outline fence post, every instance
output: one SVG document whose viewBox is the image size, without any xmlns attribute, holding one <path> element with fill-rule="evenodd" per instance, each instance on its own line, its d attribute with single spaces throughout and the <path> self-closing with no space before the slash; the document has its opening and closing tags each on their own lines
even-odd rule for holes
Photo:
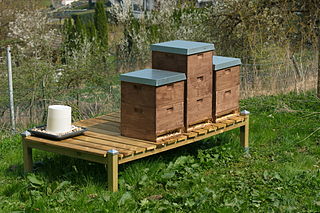
<svg viewBox="0 0 320 213">
<path fill-rule="evenodd" d="M 317 95 L 319 99 L 320 97 L 320 33 L 319 31 L 318 40 L 318 44 L 317 48 L 318 56 L 318 67 L 317 65 L 318 71 L 318 80 L 317 91 Z M 317 30 L 320 31 L 320 29 Z"/>
<path fill-rule="evenodd" d="M 10 113 L 11 121 L 12 131 L 14 132 L 16 129 L 15 117 L 14 110 L 13 90 L 12 72 L 11 54 L 11 49 L 9 45 L 7 48 L 7 57 L 8 75 L 8 89 L 9 93 L 10 107 Z"/>
</svg>

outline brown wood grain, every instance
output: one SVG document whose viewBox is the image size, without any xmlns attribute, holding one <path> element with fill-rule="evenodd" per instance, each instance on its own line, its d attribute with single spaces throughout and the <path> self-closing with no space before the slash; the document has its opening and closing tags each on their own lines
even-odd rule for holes
<svg viewBox="0 0 320 213">
<path fill-rule="evenodd" d="M 122 136 L 116 136 L 108 134 L 95 133 L 95 132 L 88 131 L 83 134 L 87 136 L 88 136 L 105 140 L 107 140 L 119 143 L 126 144 L 139 147 L 146 148 L 147 150 L 151 150 L 155 148 L 157 148 L 156 147 L 153 142 L 148 141 L 144 140 L 134 139 L 136 138 L 130 138 Z"/>
<path fill-rule="evenodd" d="M 187 97 L 190 98 L 194 98 L 203 97 L 212 94 L 213 91 L 212 86 L 212 72 L 206 72 L 208 73 L 204 73 L 192 76 L 188 76 L 187 83 Z"/>
<path fill-rule="evenodd" d="M 184 88 L 185 82 L 183 81 L 179 81 L 181 82 L 177 82 L 161 86 L 157 87 L 156 88 L 156 95 L 155 93 L 156 99 L 156 107 L 166 106 L 169 105 L 177 103 L 180 103 L 184 101 Z"/>
<path fill-rule="evenodd" d="M 154 69 L 158 69 L 186 73 L 187 77 L 197 75 L 203 73 L 208 73 L 212 72 L 212 60 L 213 52 L 211 51 L 190 55 L 181 55 L 177 54 L 154 51 L 152 53 L 152 68 Z"/>
<path fill-rule="evenodd" d="M 165 106 L 159 107 L 157 107 L 156 112 L 156 134 L 159 135 L 166 133 L 172 130 L 184 128 L 184 102 L 179 102 L 181 103 L 177 103 Z"/>
<path fill-rule="evenodd" d="M 113 117 L 106 115 L 102 116 L 97 117 L 97 119 L 100 119 L 108 121 L 116 122 L 120 123 L 120 116 L 119 118 Z"/>
<path fill-rule="evenodd" d="M 215 70 L 216 79 L 216 83 L 215 81 L 217 91 L 223 90 L 231 88 L 240 84 L 240 66 L 233 66 L 235 67 L 231 67 L 224 69 L 216 71 Z"/>
<path fill-rule="evenodd" d="M 134 153 L 138 153 L 146 151 L 146 148 L 131 144 L 126 143 L 122 143 L 118 141 L 114 141 L 106 139 L 101 139 L 94 137 L 86 135 L 81 135 L 73 138 L 75 139 L 95 144 L 106 146 L 113 147 L 119 151 L 124 150 L 133 151 Z"/>
<path fill-rule="evenodd" d="M 119 160 L 119 164 L 127 163 L 128 162 L 142 158 L 159 153 L 169 150 L 179 147 L 199 141 L 212 136 L 216 135 L 241 127 L 243 127 L 242 129 L 244 130 L 245 128 L 243 126 L 247 123 L 243 122 L 237 123 L 237 124 L 226 127 L 225 126 L 221 128 L 211 132 L 203 135 L 199 135 L 196 133 L 183 133 L 186 135 L 190 135 L 190 137 L 186 140 L 169 145 L 161 147 L 162 148 L 155 149 L 151 151 L 121 159 Z M 244 131 L 243 130 L 242 139 L 244 141 L 247 139 L 248 131 Z M 245 147 L 248 143 L 248 139 L 247 142 L 242 144 L 244 144 Z M 198 136 L 192 136 L 196 134 Z"/>
<path fill-rule="evenodd" d="M 124 148 L 120 148 L 119 146 L 107 145 L 104 142 L 103 144 L 97 139 L 92 139 L 89 141 L 85 141 L 89 139 L 85 137 L 82 137 L 82 139 L 77 139 L 73 138 L 73 139 L 68 141 L 68 144 L 71 145 L 75 145 L 88 148 L 91 148 L 103 151 L 106 153 L 107 153 L 107 151 L 112 149 L 116 149 L 122 154 L 125 156 L 127 156 L 132 154 L 136 151 L 134 151 Z M 137 152 L 141 152 L 143 151 L 139 151 Z"/>
<path fill-rule="evenodd" d="M 186 73 L 187 71 L 187 56 L 185 55 L 181 55 L 169 53 L 154 51 L 152 53 L 152 68 L 155 69 L 166 70 L 170 71 Z"/>
<path fill-rule="evenodd" d="M 189 126 L 212 118 L 212 97 L 210 94 L 206 96 L 201 98 L 200 97 L 196 98 L 188 98 L 187 101 L 186 123 L 188 127 Z"/>
<path fill-rule="evenodd" d="M 40 143 L 44 145 L 48 145 L 57 147 L 62 148 L 66 148 L 76 150 L 79 152 L 82 152 L 94 155 L 103 156 L 105 156 L 106 152 L 104 150 L 93 148 L 86 147 L 79 144 L 72 144 L 68 143 L 70 142 L 74 139 L 68 139 L 61 141 L 54 141 L 42 138 L 31 136 L 30 137 L 29 135 L 28 140 L 33 141 Z"/>
<path fill-rule="evenodd" d="M 239 108 L 239 100 L 240 86 L 238 85 L 234 86 L 234 87 L 219 91 L 216 91 L 215 115 L 217 116 L 221 115 L 222 112 L 225 112 L 229 110 L 231 111 L 234 109 Z"/>
<path fill-rule="evenodd" d="M 188 69 L 186 73 L 187 75 L 187 77 L 193 76 L 197 76 L 197 75 L 206 73 L 207 74 L 212 73 L 212 60 L 213 52 L 211 51 L 207 51 L 209 52 L 197 53 L 199 54 L 190 55 L 188 56 L 187 63 L 188 63 L 187 68 Z"/>
<path fill-rule="evenodd" d="M 184 128 L 184 88 L 185 82 L 183 81 L 173 83 L 157 87 L 126 82 L 122 82 L 121 116 L 121 134 L 124 136 L 146 140 L 156 141 L 157 136 L 178 129 Z M 96 124 L 95 128 L 101 126 L 101 124 Z"/>
<path fill-rule="evenodd" d="M 156 105 L 156 91 L 155 93 L 156 87 L 153 86 L 140 84 L 128 82 L 123 82 L 122 80 L 121 85 L 121 103 L 131 104 L 135 104 L 136 106 L 149 107 L 155 107 Z"/>
</svg>

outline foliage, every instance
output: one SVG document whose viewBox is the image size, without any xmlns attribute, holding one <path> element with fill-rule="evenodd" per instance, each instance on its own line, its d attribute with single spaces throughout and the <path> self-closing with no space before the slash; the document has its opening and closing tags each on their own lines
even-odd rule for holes
<svg viewBox="0 0 320 213">
<path fill-rule="evenodd" d="M 120 50 L 118 55 L 122 58 L 132 57 L 147 64 L 150 60 L 150 44 L 170 40 L 178 39 L 183 40 L 204 41 L 211 42 L 212 40 L 208 38 L 208 32 L 204 23 L 207 15 L 205 10 L 196 8 L 189 4 L 179 4 L 175 1 L 159 1 L 159 5 L 155 10 L 141 15 L 139 19 L 135 17 L 129 6 L 132 1 L 124 1 L 122 5 L 111 8 L 110 13 L 116 16 L 117 21 L 125 26 L 124 37 L 119 46 Z"/>
<path fill-rule="evenodd" d="M 215 43 L 216 54 L 241 58 L 244 65 L 241 72 L 241 94 L 246 97 L 261 94 L 271 94 L 315 87 L 318 46 L 316 42 L 319 16 L 319 5 L 312 1 L 288 0 L 259 1 L 239 0 L 218 0 L 208 7 L 198 8 L 190 1 L 157 1 L 156 7 L 153 11 L 141 13 L 138 19 L 131 9 L 132 0 L 126 0 L 108 10 L 115 23 L 107 23 L 102 5 L 100 18 L 105 26 L 99 31 L 101 24 L 95 25 L 91 9 L 84 13 L 92 14 L 83 19 L 77 15 L 59 22 L 46 15 L 47 11 L 40 8 L 38 1 L 16 1 L 2 0 L 0 4 L 1 46 L 12 44 L 13 53 L 14 87 L 17 111 L 33 122 L 34 117 L 39 123 L 44 116 L 38 116 L 39 112 L 44 111 L 47 105 L 51 103 L 73 104 L 78 108 L 85 105 L 80 100 L 90 100 L 87 104 L 101 113 L 103 107 L 97 107 L 98 103 L 110 102 L 102 98 L 112 97 L 112 107 L 118 106 L 119 89 L 115 89 L 116 95 L 111 94 L 107 88 L 118 88 L 118 73 L 151 66 L 150 44 L 175 39 L 182 39 Z M 7 83 L 4 48 L 0 48 L 0 84 L 4 85 L 0 90 L 0 119 L 8 117 L 8 104 L 6 90 Z M 105 32 L 108 24 L 110 32 Z M 100 44 L 103 39 L 106 46 Z M 94 114 L 91 108 L 89 114 Z"/>
<path fill-rule="evenodd" d="M 120 166 L 120 190 L 117 194 L 106 191 L 106 176 L 104 166 L 46 152 L 34 151 L 35 165 L 35 173 L 23 176 L 21 141 L 20 136 L 8 137 L 2 137 L 0 144 L 0 158 L 2 163 L 0 167 L 0 211 L 5 212 L 19 211 L 34 212 L 69 212 L 73 211 L 90 212 L 251 212 L 284 212 L 288 211 L 301 212 L 318 212 L 320 208 L 320 184 L 319 145 L 320 131 L 314 132 L 319 126 L 319 101 L 313 91 L 305 94 L 299 94 L 291 93 L 287 95 L 257 97 L 241 101 L 241 107 L 250 111 L 250 153 L 245 154 L 239 144 L 239 135 L 238 130 L 233 131 L 187 146 L 126 164 Z"/>
<path fill-rule="evenodd" d="M 65 39 L 64 39 L 66 51 L 70 53 L 71 52 L 78 49 L 82 45 L 86 42 L 90 42 L 96 47 L 91 51 L 106 51 L 108 46 L 108 26 L 106 13 L 103 5 L 104 5 L 102 1 L 98 1 L 96 4 L 95 10 L 92 20 L 91 18 L 83 20 L 82 16 L 78 15 L 72 16 L 72 19 L 66 19 L 64 25 L 64 29 Z"/>
<path fill-rule="evenodd" d="M 97 41 L 97 31 L 93 22 L 83 23 L 79 17 L 74 20 L 67 19 L 62 30 L 53 24 L 44 11 L 36 10 L 31 12 L 27 10 L 16 14 L 15 21 L 10 23 L 10 30 L 8 35 L 12 40 L 13 72 L 15 96 L 15 101 L 17 108 L 17 115 L 20 108 L 23 117 L 30 118 L 28 123 L 41 122 L 45 119 L 45 113 L 38 113 L 46 111 L 49 104 L 68 104 L 74 107 L 75 112 L 78 112 L 77 119 L 82 118 L 82 114 L 92 114 L 91 104 L 97 108 L 97 99 L 118 97 L 117 93 L 109 95 L 110 89 L 115 82 L 114 73 L 114 58 L 108 55 L 106 49 L 102 50 L 101 46 Z M 80 106 L 81 99 L 80 94 L 84 94 L 89 90 L 84 88 L 98 87 L 99 93 L 98 97 L 90 96 L 91 100 L 87 105 Z M 0 101 L 1 105 L 0 110 L 1 117 L 7 112 L 7 99 L 4 86 L 0 91 Z M 1 76 L 6 76 L 5 63 L 0 63 L 0 72 Z M 4 77 L 0 79 L 1 85 L 7 85 L 7 79 Z M 117 105 L 117 101 L 113 101 L 114 103 L 99 108 L 105 110 L 111 105 Z M 91 107 L 85 110 L 83 107 Z"/>
<path fill-rule="evenodd" d="M 124 1 L 122 5 L 113 7 L 110 12 L 115 16 L 117 21 L 125 25 L 124 39 L 121 44 L 124 51 L 133 57 L 136 57 L 146 62 L 150 61 L 148 48 L 150 44 L 163 41 L 176 39 L 200 41 L 214 43 L 218 54 L 232 56 L 241 58 L 247 63 L 269 63 L 275 60 L 279 61 L 292 60 L 293 55 L 300 55 L 305 53 L 305 51 L 317 51 L 316 40 L 317 36 L 317 27 L 315 27 L 319 21 L 319 17 L 310 14 L 320 14 L 318 6 L 313 2 L 307 2 L 298 0 L 292 1 L 259 1 L 255 1 L 243 0 L 239 1 L 227 0 L 218 0 L 210 6 L 203 8 L 195 8 L 193 4 L 186 2 L 177 4 L 177 1 L 159 1 L 158 7 L 153 11 L 147 12 L 138 19 L 134 18 L 130 9 L 131 1 Z M 139 29 L 136 28 L 138 23 Z"/>
<path fill-rule="evenodd" d="M 108 46 L 108 28 L 106 12 L 104 8 L 104 5 L 102 1 L 97 1 L 96 4 L 95 8 L 94 21 L 95 26 L 97 30 L 97 37 L 99 42 L 102 47 L 107 48 Z"/>
<path fill-rule="evenodd" d="M 31 57 L 35 57 L 39 59 L 47 58 L 51 58 L 53 54 L 57 49 L 61 40 L 60 33 L 57 29 L 53 28 L 49 26 L 50 21 L 46 14 L 45 14 L 39 10 L 35 11 L 28 11 L 17 13 L 15 18 L 15 22 L 10 22 L 9 27 L 10 30 L 8 34 L 10 38 L 15 40 L 15 45 L 17 48 L 16 54 L 17 52 L 21 58 Z"/>
<path fill-rule="evenodd" d="M 16 15 L 21 12 L 26 12 L 31 11 L 42 8 L 48 3 L 47 0 L 27 0 L 29 1 L 19 0 L 12 1 L 10 0 L 1 0 L 0 3 L 0 25 L 1 29 L 0 34 L 0 45 L 7 45 L 11 43 L 12 39 L 8 36 L 9 28 L 9 24 L 10 22 L 14 22 L 15 18 L 15 14 Z"/>
</svg>

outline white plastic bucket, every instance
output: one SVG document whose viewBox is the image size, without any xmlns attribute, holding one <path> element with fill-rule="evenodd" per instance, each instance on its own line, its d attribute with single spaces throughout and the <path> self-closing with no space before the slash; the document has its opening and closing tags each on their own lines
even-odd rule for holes
<svg viewBox="0 0 320 213">
<path fill-rule="evenodd" d="M 71 107 L 63 105 L 50 105 L 48 108 L 47 126 L 46 129 L 47 132 L 57 134 L 61 133 L 65 133 L 69 131 L 71 131 L 72 126 L 71 125 Z"/>
</svg>

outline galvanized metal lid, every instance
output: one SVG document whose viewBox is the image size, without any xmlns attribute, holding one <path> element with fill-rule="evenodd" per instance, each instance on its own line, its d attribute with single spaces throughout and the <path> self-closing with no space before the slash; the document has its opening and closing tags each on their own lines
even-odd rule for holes
<svg viewBox="0 0 320 213">
<path fill-rule="evenodd" d="M 140 70 L 127 73 L 123 74 L 120 75 L 120 80 L 123 81 L 127 82 L 136 83 L 154 86 L 160 86 L 180 81 L 185 80 L 186 80 L 186 75 L 183 73 L 167 71 L 154 69 L 142 69 L 144 70 Z"/>
<path fill-rule="evenodd" d="M 178 40 L 174 40 L 172 41 L 164 42 L 151 45 L 151 50 L 154 51 L 164 52 L 185 55 L 190 55 L 214 50 L 214 44 L 199 42 L 190 41 Z"/>
<path fill-rule="evenodd" d="M 215 65 L 215 70 L 219 70 L 224 69 L 230 67 L 241 65 L 241 59 L 239 58 L 226 57 L 218 56 L 213 56 L 213 65 Z"/>
</svg>

